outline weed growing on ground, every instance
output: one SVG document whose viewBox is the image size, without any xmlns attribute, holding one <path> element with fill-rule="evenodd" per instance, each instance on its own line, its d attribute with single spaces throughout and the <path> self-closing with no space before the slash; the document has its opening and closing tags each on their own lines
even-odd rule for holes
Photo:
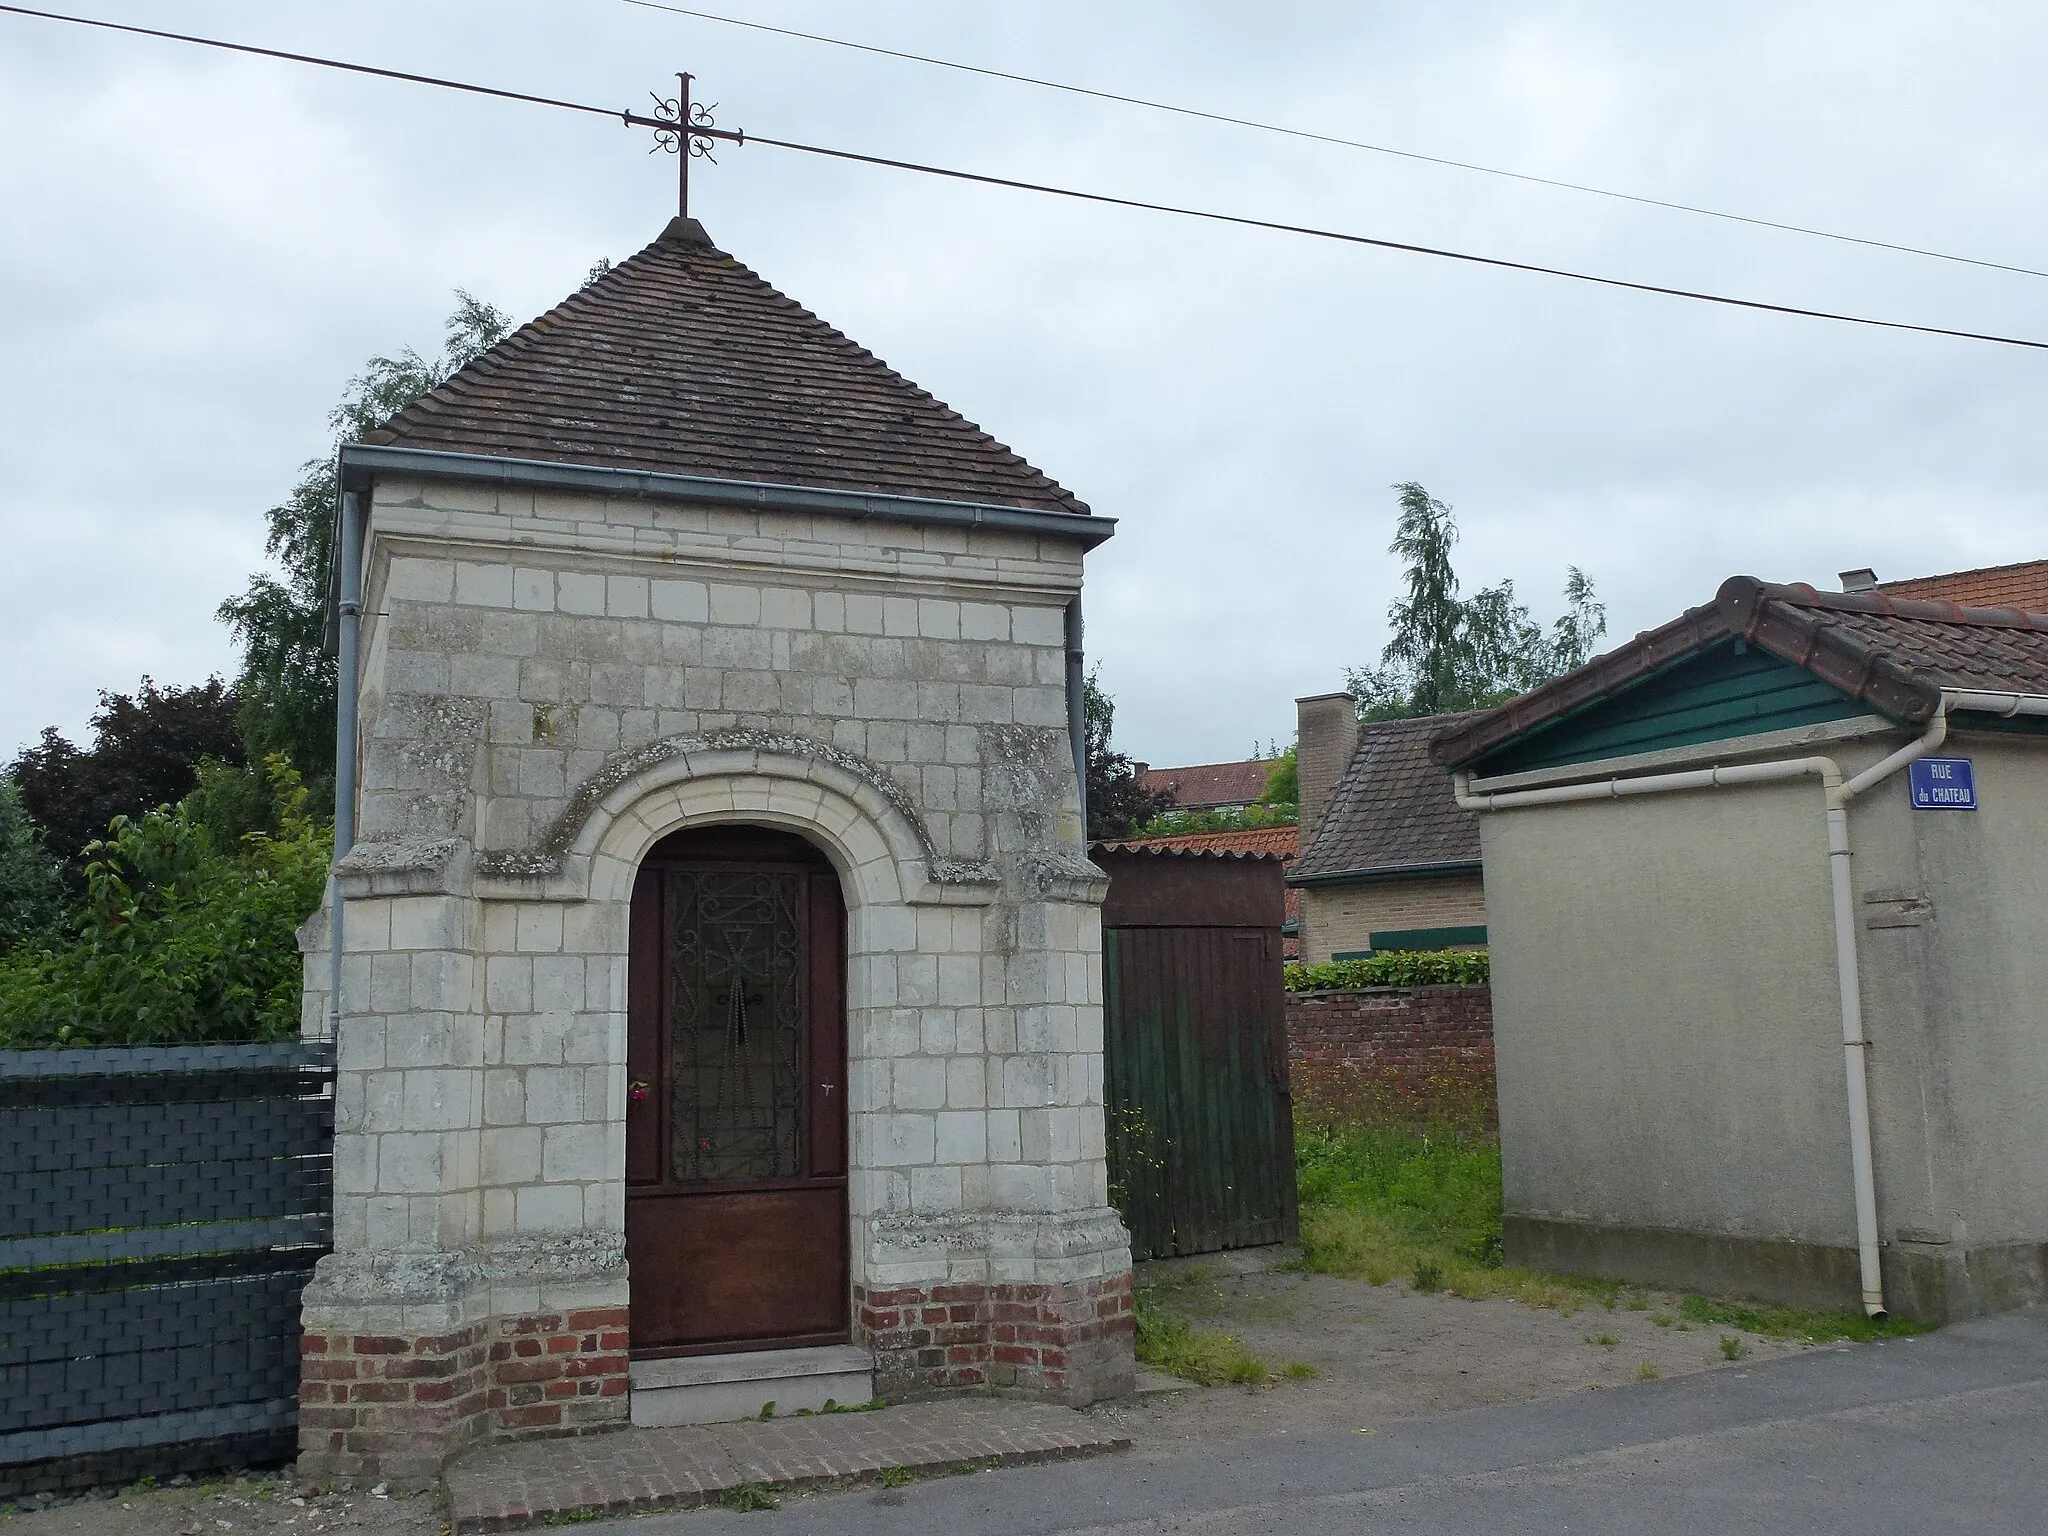
<svg viewBox="0 0 2048 1536">
<path fill-rule="evenodd" d="M 753 1483 L 745 1483 L 724 1491 L 717 1497 L 717 1503 L 723 1508 L 738 1512 L 755 1512 L 775 1510 L 779 1507 L 779 1501 L 766 1489 Z"/>
<path fill-rule="evenodd" d="M 1284 1366 L 1281 1374 L 1288 1380 L 1297 1381 L 1313 1380 L 1320 1376 L 1320 1368 L 1313 1364 L 1304 1362 L 1291 1362 Z"/>
<path fill-rule="evenodd" d="M 1205 1385 L 1230 1383 L 1254 1385 L 1270 1380 L 1271 1369 L 1236 1336 L 1213 1328 L 1196 1328 L 1186 1319 L 1166 1310 L 1150 1288 L 1136 1293 L 1136 1354 L 1139 1361 L 1179 1377 Z"/>
<path fill-rule="evenodd" d="M 1636 1373 L 1637 1379 L 1641 1381 L 1649 1381 L 1657 1379 L 1660 1375 L 1659 1368 L 1654 1364 L 1647 1361 L 1639 1364 Z"/>
<path fill-rule="evenodd" d="M 1731 1335 L 1721 1335 L 1719 1339 L 1719 1347 L 1724 1359 L 1731 1361 L 1739 1359 L 1747 1352 L 1739 1337 Z"/>
<path fill-rule="evenodd" d="M 1582 1306 L 1645 1311 L 1652 1305 L 1650 1294 L 1607 1278 L 1547 1274 L 1502 1264 L 1502 1164 L 1493 1120 L 1491 1076 L 1449 1073 L 1419 1081 L 1397 1074 L 1364 1081 L 1338 1074 L 1305 1073 L 1297 1083 L 1296 1149 L 1302 1255 L 1299 1268 L 1384 1284 L 1406 1275 L 1417 1292 L 1445 1291 L 1466 1298 L 1505 1297 L 1571 1315 Z M 1862 1342 L 1925 1332 L 1924 1326 L 1895 1319 L 1878 1322 L 1854 1312 L 1823 1312 L 1766 1304 L 1738 1304 L 1689 1294 L 1674 1315 L 1658 1311 L 1651 1322 L 1686 1333 L 1697 1324 L 1732 1328 L 1770 1339 L 1816 1344 L 1839 1340 Z"/>
<path fill-rule="evenodd" d="M 1812 1343 L 1846 1340 L 1860 1342 L 1918 1334 L 1927 1331 L 1926 1325 L 1895 1318 L 1878 1321 L 1856 1312 L 1823 1312 L 1765 1303 L 1735 1304 L 1695 1294 L 1683 1297 L 1679 1312 L 1688 1321 L 1733 1327 L 1765 1338 Z"/>
<path fill-rule="evenodd" d="M 896 1488 L 906 1486 L 915 1480 L 914 1474 L 908 1469 L 900 1466 L 882 1468 L 877 1479 L 883 1488 Z"/>
<path fill-rule="evenodd" d="M 1621 1342 L 1617 1336 L 1610 1334 L 1596 1334 L 1585 1335 L 1585 1342 L 1607 1348 L 1611 1350 Z"/>
</svg>

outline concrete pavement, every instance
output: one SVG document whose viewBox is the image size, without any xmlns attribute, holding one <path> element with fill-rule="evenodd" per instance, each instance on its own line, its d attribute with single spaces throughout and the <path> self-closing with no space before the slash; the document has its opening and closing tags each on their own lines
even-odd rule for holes
<svg viewBox="0 0 2048 1536">
<path fill-rule="evenodd" d="M 2048 1316 L 2038 1311 L 1973 1322 L 1916 1339 L 1814 1353 L 1758 1366 L 1392 1425 L 1367 1435 L 1345 1425 L 1307 1435 L 1229 1440 L 1194 1454 L 1148 1455 L 983 1473 L 910 1486 L 788 1500 L 780 1511 L 740 1515 L 714 1510 L 633 1520 L 634 1536 L 695 1536 L 740 1529 L 766 1536 L 832 1532 L 900 1536 L 1050 1536 L 1061 1533 L 1317 1536 L 1368 1529 L 1407 1533 L 1710 1532 L 2039 1532 L 2048 1524 Z"/>
</svg>

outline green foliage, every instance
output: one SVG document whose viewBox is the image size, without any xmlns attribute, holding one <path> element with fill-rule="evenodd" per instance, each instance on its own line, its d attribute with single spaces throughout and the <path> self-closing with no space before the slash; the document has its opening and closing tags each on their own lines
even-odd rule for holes
<svg viewBox="0 0 2048 1536">
<path fill-rule="evenodd" d="M 1136 1357 L 1141 1362 L 1181 1378 L 1207 1385 L 1234 1384 L 1255 1385 L 1270 1379 L 1271 1369 L 1236 1336 L 1213 1328 L 1196 1328 L 1185 1318 L 1167 1309 L 1150 1288 L 1138 1290 L 1135 1300 Z"/>
<path fill-rule="evenodd" d="M 1860 1312 L 1824 1312 L 1768 1303 L 1732 1303 L 1693 1293 L 1681 1299 L 1680 1314 L 1690 1322 L 1734 1327 L 1761 1337 L 1815 1343 L 1843 1340 L 1862 1342 L 1915 1335 L 1927 1331 L 1926 1325 L 1899 1318 L 1873 1319 Z"/>
<path fill-rule="evenodd" d="M 243 664 L 236 688 L 242 704 L 238 722 L 253 757 L 282 751 L 324 789 L 332 781 L 335 716 L 335 665 L 323 643 L 332 568 L 337 501 L 336 460 L 331 453 L 306 462 L 290 495 L 267 512 L 267 553 L 278 563 L 280 574 L 256 573 L 243 593 L 222 603 L 217 613 L 243 645 Z M 348 384 L 344 397 L 328 417 L 336 446 L 359 439 L 497 343 L 511 330 L 510 316 L 458 289 L 456 306 L 445 323 L 446 341 L 440 357 L 426 358 L 410 347 L 396 357 L 376 356 Z"/>
<path fill-rule="evenodd" d="M 0 956 L 26 940 L 44 933 L 56 923 L 62 908 L 62 890 L 57 861 L 47 847 L 41 829 L 24 808 L 18 788 L 11 777 L 0 774 Z"/>
<path fill-rule="evenodd" d="M 1274 807 L 1284 807 L 1288 813 L 1288 819 L 1292 820 L 1300 799 L 1298 761 L 1298 743 L 1291 745 L 1270 760 L 1265 791 L 1262 796 L 1262 804 Z"/>
<path fill-rule="evenodd" d="M 30 816 L 44 829 L 48 849 L 62 860 L 74 889 L 82 885 L 84 847 L 103 833 L 115 815 L 137 816 L 157 806 L 178 802 L 194 788 L 200 763 L 209 758 L 238 763 L 243 755 L 236 694 L 218 677 L 198 686 L 160 688 L 147 676 L 133 695 L 103 691 L 92 719 L 92 744 L 79 748 L 52 728 L 44 730 L 38 744 L 19 753 L 8 771 Z"/>
<path fill-rule="evenodd" d="M 1087 834 L 1089 840 L 1119 840 L 1134 836 L 1133 828 L 1154 819 L 1173 805 L 1171 793 L 1147 791 L 1142 785 L 1135 762 L 1112 747 L 1114 702 L 1099 685 L 1098 672 L 1089 672 L 1084 685 Z"/>
<path fill-rule="evenodd" d="M 756 1512 L 771 1511 L 779 1508 L 779 1500 L 764 1486 L 745 1482 L 718 1494 L 717 1502 L 721 1508 L 737 1512 Z"/>
<path fill-rule="evenodd" d="M 1406 594 L 1388 608 L 1390 636 L 1377 669 L 1349 669 L 1346 681 L 1365 719 L 1380 720 L 1490 707 L 1586 663 L 1606 626 L 1604 606 L 1597 601 L 1592 583 L 1577 567 L 1569 567 L 1565 589 L 1567 611 L 1545 631 L 1516 597 L 1512 580 L 1462 598 L 1450 555 L 1459 535 L 1449 506 L 1431 496 L 1418 482 L 1395 485 L 1401 511 L 1390 550 L 1406 564 Z"/>
<path fill-rule="evenodd" d="M 1357 989 L 1383 986 L 1484 985 L 1490 980 L 1490 955 L 1487 949 L 1427 951 L 1385 951 L 1364 958 L 1311 965 L 1296 963 L 1285 966 L 1285 987 L 1292 992 Z"/>
<path fill-rule="evenodd" d="M 1178 809 L 1165 810 L 1132 831 L 1132 837 L 1150 837 L 1224 831 L 1235 831 L 1296 824 L 1298 808 L 1292 804 L 1268 804 L 1262 803 L 1240 809 L 1191 811 Z"/>
<path fill-rule="evenodd" d="M 320 900 L 330 855 L 329 835 L 306 816 L 306 791 L 281 754 L 265 764 L 274 834 L 250 833 L 221 848 L 191 802 L 112 820 L 105 836 L 85 848 L 85 891 L 74 939 L 31 942 L 0 960 L 0 1048 L 36 1048 L 289 1039 L 297 1032 L 302 983 L 294 931 Z"/>
</svg>

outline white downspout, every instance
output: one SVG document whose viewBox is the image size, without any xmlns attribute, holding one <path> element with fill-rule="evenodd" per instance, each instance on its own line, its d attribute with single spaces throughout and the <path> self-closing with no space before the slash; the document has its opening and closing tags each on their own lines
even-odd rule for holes
<svg viewBox="0 0 2048 1536">
<path fill-rule="evenodd" d="M 2022 713 L 2048 715 L 2048 696 L 1943 690 L 1927 729 L 1917 739 L 1846 781 L 1832 758 L 1812 757 L 1505 792 L 1472 792 L 1469 772 L 1453 775 L 1458 806 L 1480 812 L 1522 807 L 1779 781 L 1814 774 L 1823 782 L 1861 1287 L 1866 1313 L 1878 1318 L 1885 1314 L 1867 1080 L 1868 1041 L 1863 1028 L 1847 809 L 1849 801 L 1913 761 L 1938 749 L 1946 739 L 1949 710 L 1960 708 L 2009 716 Z"/>
</svg>

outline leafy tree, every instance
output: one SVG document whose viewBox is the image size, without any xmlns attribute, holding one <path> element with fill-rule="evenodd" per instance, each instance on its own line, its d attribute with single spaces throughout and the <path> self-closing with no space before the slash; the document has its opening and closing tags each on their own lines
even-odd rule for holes
<svg viewBox="0 0 2048 1536">
<path fill-rule="evenodd" d="M 1566 613 L 1545 630 L 1517 598 L 1512 580 L 1462 598 L 1450 555 L 1459 535 L 1449 506 L 1430 496 L 1419 483 L 1395 485 L 1402 511 L 1389 549 L 1406 563 L 1406 593 L 1387 610 L 1391 634 L 1377 669 L 1349 669 L 1346 681 L 1365 719 L 1388 719 L 1490 707 L 1586 663 L 1606 628 L 1605 611 L 1589 578 L 1576 566 L 1569 567 L 1565 587 Z"/>
<path fill-rule="evenodd" d="M 133 695 L 103 692 L 92 722 L 94 738 L 90 747 L 79 748 L 53 728 L 45 728 L 38 745 L 21 750 L 8 771 L 26 811 L 45 830 L 49 850 L 65 862 L 74 881 L 82 878 L 83 850 L 118 815 L 137 815 L 180 800 L 195 787 L 201 762 L 209 758 L 239 764 L 243 750 L 236 693 L 217 677 L 195 687 L 161 689 L 147 676 Z"/>
<path fill-rule="evenodd" d="M 1240 808 L 1191 810 L 1171 807 L 1138 825 L 1130 835 L 1140 837 L 1156 837 L 1208 832 L 1239 831 L 1296 824 L 1298 808 L 1293 804 L 1269 804 L 1259 803 Z"/>
<path fill-rule="evenodd" d="M 302 981 L 294 931 L 320 899 L 330 852 L 329 834 L 306 814 L 306 790 L 284 756 L 272 755 L 263 768 L 276 835 L 253 834 L 221 849 L 187 803 L 134 817 L 116 815 L 103 838 L 86 847 L 85 886 L 75 937 L 47 936 L 0 957 L 0 1048 L 28 1048 L 292 1038 L 297 1029 Z"/>
<path fill-rule="evenodd" d="M 0 955 L 53 927 L 61 910 L 62 890 L 57 861 L 44 842 L 42 830 L 24 809 L 19 790 L 10 776 L 0 775 Z"/>
<path fill-rule="evenodd" d="M 269 510 L 267 548 L 281 572 L 252 575 L 245 592 L 222 603 L 217 613 L 243 645 L 243 664 L 237 687 L 242 702 L 241 725 L 252 761 L 281 751 L 323 791 L 331 787 L 334 760 L 335 664 L 324 644 L 338 498 L 333 453 L 304 463 L 299 481 L 286 500 Z M 328 419 L 336 446 L 359 439 L 501 340 L 512 329 L 509 315 L 459 289 L 440 356 L 429 358 L 409 347 L 397 357 L 375 356 L 354 379 Z"/>
<path fill-rule="evenodd" d="M 1112 748 L 1114 703 L 1099 685 L 1097 673 L 1091 672 L 1085 680 L 1084 699 L 1087 780 L 1086 784 L 1087 834 L 1090 841 L 1131 837 L 1134 828 L 1153 819 L 1175 803 L 1171 791 L 1148 791 L 1143 787 L 1135 762 Z"/>
<path fill-rule="evenodd" d="M 1298 741 L 1271 758 L 1265 789 L 1261 797 L 1261 804 L 1268 807 L 1283 808 L 1291 812 L 1298 808 L 1299 800 Z"/>
</svg>

